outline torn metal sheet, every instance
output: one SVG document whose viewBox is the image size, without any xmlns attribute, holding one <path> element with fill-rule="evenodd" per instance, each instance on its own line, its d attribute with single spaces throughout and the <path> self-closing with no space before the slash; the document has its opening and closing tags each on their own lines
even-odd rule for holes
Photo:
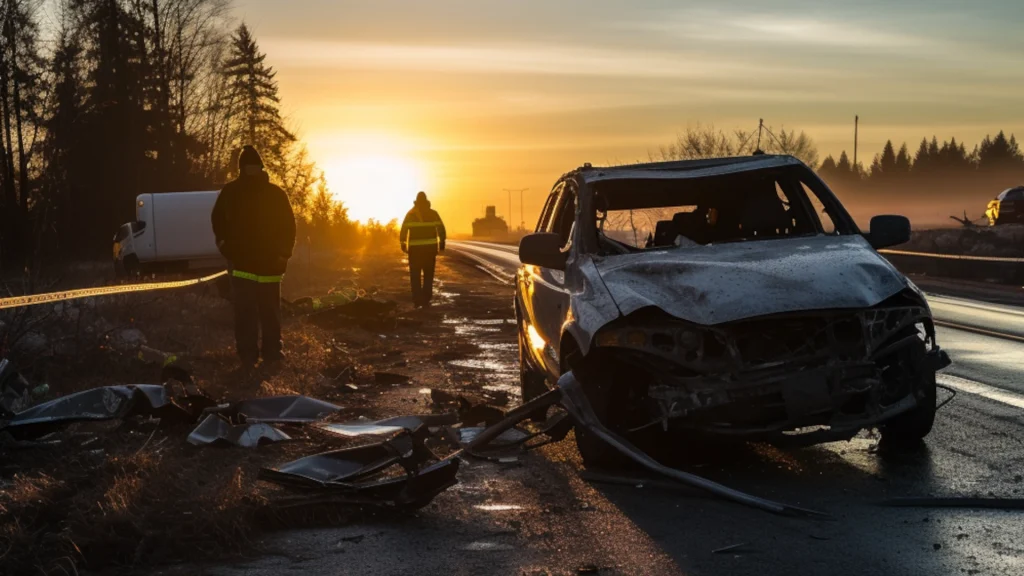
<svg viewBox="0 0 1024 576">
<path fill-rule="evenodd" d="M 395 417 L 372 422 L 346 423 L 325 423 L 317 424 L 316 427 L 326 432 L 347 437 L 355 437 L 367 435 L 391 435 L 406 431 L 414 431 L 424 426 L 429 427 L 436 427 L 456 424 L 459 420 L 458 415 L 454 413 L 447 414 L 432 414 Z"/>
<path fill-rule="evenodd" d="M 521 444 L 523 442 L 532 437 L 532 435 L 516 428 L 512 428 L 501 433 L 490 442 L 488 446 L 499 447 L 504 447 Z M 466 427 L 455 430 L 458 440 L 460 444 L 470 444 L 476 437 L 487 428 L 484 427 Z"/>
<path fill-rule="evenodd" d="M 341 407 L 327 402 L 306 396 L 290 395 L 283 396 L 260 398 L 238 402 L 218 412 L 229 416 L 233 420 L 251 422 L 289 423 L 306 423 L 318 421 L 339 411 Z"/>
<path fill-rule="evenodd" d="M 209 414 L 190 434 L 187 439 L 189 443 L 197 446 L 215 444 L 228 444 L 243 447 L 255 447 L 261 444 L 283 441 L 292 439 L 286 433 L 266 423 L 250 423 L 235 425 L 216 414 Z"/>
<path fill-rule="evenodd" d="M 299 490 L 328 490 L 332 502 L 387 505 L 408 508 L 417 508 L 423 506 L 439 493 L 456 483 L 458 460 L 453 457 L 431 463 L 435 458 L 419 437 L 409 434 L 405 434 L 384 442 L 312 455 L 282 465 L 275 469 L 261 469 L 259 478 Z M 389 475 L 390 470 L 399 469 L 399 474 Z"/>
<path fill-rule="evenodd" d="M 760 509 L 784 515 L 830 518 L 828 514 L 772 501 L 747 494 L 695 475 L 668 467 L 658 462 L 623 438 L 606 428 L 600 421 L 594 412 L 580 384 L 571 370 L 559 379 L 557 389 L 561 391 L 561 404 L 572 416 L 578 426 L 583 426 L 586 430 L 607 443 L 629 459 L 652 471 L 676 480 L 705 490 L 720 497 Z"/>
<path fill-rule="evenodd" d="M 77 421 L 118 419 L 136 415 L 148 415 L 160 418 L 176 418 L 190 422 L 199 411 L 213 403 L 207 397 L 193 395 L 175 395 L 171 385 L 125 385 L 94 388 L 65 396 L 32 407 L 17 414 L 7 422 L 6 429 L 25 437 L 32 437 L 50 431 L 57 425 Z"/>
</svg>

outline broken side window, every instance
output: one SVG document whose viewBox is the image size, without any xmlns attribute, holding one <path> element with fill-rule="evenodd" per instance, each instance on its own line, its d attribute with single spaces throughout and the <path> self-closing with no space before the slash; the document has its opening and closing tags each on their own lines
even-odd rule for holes
<svg viewBox="0 0 1024 576">
<path fill-rule="evenodd" d="M 800 182 L 803 190 L 811 204 L 820 222 L 822 230 L 826 235 L 834 235 L 838 234 L 837 229 L 830 214 L 829 215 L 828 209 L 822 202 L 812 189 L 808 187 L 806 183 Z"/>
</svg>

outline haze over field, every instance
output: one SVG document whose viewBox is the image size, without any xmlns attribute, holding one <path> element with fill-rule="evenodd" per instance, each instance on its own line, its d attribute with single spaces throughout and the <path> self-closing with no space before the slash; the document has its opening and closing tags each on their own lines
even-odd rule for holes
<svg viewBox="0 0 1024 576">
<path fill-rule="evenodd" d="M 755 129 L 759 116 L 772 125 L 803 129 L 817 142 L 821 158 L 852 149 L 854 114 L 862 116 L 860 159 L 866 166 L 888 138 L 913 145 L 930 135 L 973 143 L 998 130 L 1016 131 L 1021 125 L 1020 93 L 1024 82 L 1024 51 L 1018 30 L 1024 6 L 1013 0 L 968 3 L 945 1 L 864 2 L 853 4 L 836 0 L 774 2 L 771 7 L 749 0 L 691 3 L 650 0 L 625 5 L 605 0 L 474 2 L 458 0 L 377 2 L 252 0 L 237 3 L 236 14 L 251 24 L 277 71 L 287 115 L 295 121 L 332 186 L 356 218 L 398 216 L 407 208 L 402 185 L 414 183 L 426 189 L 456 230 L 465 230 L 486 204 L 496 204 L 500 215 L 508 211 L 504 188 L 528 188 L 525 211 L 531 222 L 555 177 L 583 162 L 627 162 L 641 159 L 692 123 L 712 123 L 721 128 Z M 381 180 L 383 193 L 371 198 L 355 196 L 350 183 Z M 512 221 L 520 220 L 517 198 Z"/>
</svg>

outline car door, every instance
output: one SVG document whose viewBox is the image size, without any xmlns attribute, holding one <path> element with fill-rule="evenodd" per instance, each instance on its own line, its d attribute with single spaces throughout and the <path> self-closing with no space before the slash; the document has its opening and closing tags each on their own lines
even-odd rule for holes
<svg viewBox="0 0 1024 576">
<path fill-rule="evenodd" d="M 569 306 L 569 292 L 565 286 L 565 271 L 538 267 L 531 279 L 534 311 L 535 327 L 545 344 L 541 360 L 549 373 L 556 377 L 560 375 L 560 347 L 561 331 L 567 317 Z M 577 200 L 575 185 L 572 181 L 567 181 L 562 189 L 544 232 L 560 234 L 562 241 L 562 251 L 568 253 L 572 246 L 573 231 L 575 227 Z"/>
<path fill-rule="evenodd" d="M 532 265 L 521 265 L 517 274 L 517 292 L 518 304 L 520 308 L 524 325 L 520 327 L 529 340 L 528 327 L 536 325 L 536 307 L 535 280 L 540 276 L 540 269 Z M 535 229 L 536 233 L 546 232 L 557 206 L 560 196 L 565 184 L 559 181 L 553 188 L 546 201 Z M 531 353 L 539 366 L 547 366 L 543 361 L 543 348 L 537 349 L 531 346 Z"/>
</svg>

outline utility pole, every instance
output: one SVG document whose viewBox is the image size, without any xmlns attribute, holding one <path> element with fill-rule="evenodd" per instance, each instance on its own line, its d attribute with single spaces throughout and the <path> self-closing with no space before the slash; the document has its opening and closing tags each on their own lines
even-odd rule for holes
<svg viewBox="0 0 1024 576">
<path fill-rule="evenodd" d="M 521 226 L 522 228 L 525 224 L 523 217 L 523 193 L 530 188 L 514 189 L 504 189 L 509 195 L 509 219 L 508 224 L 511 233 L 512 220 L 511 222 L 512 212 L 512 207 L 511 194 L 514 192 L 520 192 L 520 204 Z"/>
<path fill-rule="evenodd" d="M 857 162 L 858 139 L 859 123 L 859 115 L 855 115 L 855 128 L 853 158 L 853 167 L 855 172 L 859 173 L 859 168 Z"/>
</svg>

